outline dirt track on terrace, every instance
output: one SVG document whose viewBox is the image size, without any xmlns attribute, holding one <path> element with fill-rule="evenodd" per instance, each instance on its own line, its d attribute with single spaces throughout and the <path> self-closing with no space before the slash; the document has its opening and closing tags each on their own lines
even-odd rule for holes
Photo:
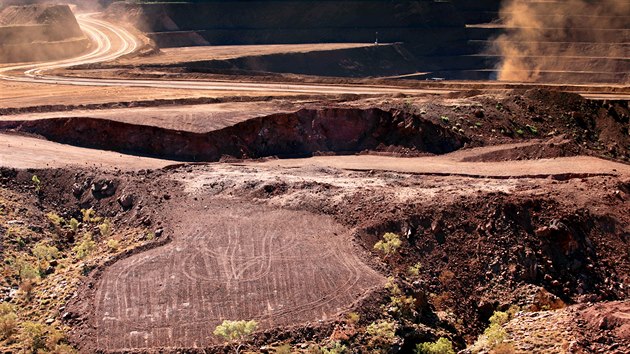
<svg viewBox="0 0 630 354">
<path fill-rule="evenodd" d="M 83 148 L 60 144 L 32 137 L 9 134 L 0 134 L 0 147 L 3 151 L 0 155 L 0 166 L 24 169 L 29 168 L 55 168 L 72 166 L 91 167 L 97 167 L 109 169 L 120 169 L 124 170 L 132 169 L 160 168 L 175 162 L 123 154 L 108 151 Z"/>
<path fill-rule="evenodd" d="M 460 155 L 456 152 L 448 155 L 411 158 L 400 158 L 368 155 L 358 156 L 320 156 L 307 159 L 294 159 L 272 160 L 261 163 L 265 167 L 275 167 L 292 168 L 309 166 L 318 167 L 327 167 L 362 171 L 377 170 L 424 174 L 505 177 L 505 178 L 523 176 L 548 176 L 568 174 L 585 175 L 623 174 L 630 175 L 630 166 L 597 158 L 583 156 L 562 158 L 518 161 L 488 162 L 463 162 L 456 157 Z M 480 148 L 469 150 L 467 156 L 478 156 L 488 149 Z M 251 164 L 259 164 L 255 162 Z"/>
<path fill-rule="evenodd" d="M 261 92 L 225 91 L 216 91 L 188 89 L 155 89 L 140 87 L 91 87 L 87 86 L 78 88 L 76 86 L 59 84 L 57 85 L 0 81 L 0 92 L 2 92 L 2 99 L 0 103 L 0 108 L 16 108 L 37 106 L 54 105 L 66 106 L 71 105 L 115 103 L 125 101 L 141 101 L 163 99 L 177 99 L 207 97 L 218 98 L 229 96 L 260 96 Z M 262 93 L 266 96 L 286 96 L 291 94 L 275 93 Z"/>
<path fill-rule="evenodd" d="M 275 101 L 237 102 L 231 102 L 210 104 L 188 105 L 170 105 L 154 107 L 142 107 L 122 109 L 118 108 L 110 109 L 78 110 L 43 113 L 26 113 L 7 116 L 0 120 L 32 120 L 52 118 L 81 117 L 98 118 L 133 124 L 152 126 L 173 130 L 203 133 L 224 128 L 252 118 L 265 116 L 276 113 L 296 111 L 300 105 L 300 101 Z"/>
<path fill-rule="evenodd" d="M 148 57 L 140 58 L 126 58 L 118 60 L 118 64 L 126 65 L 131 64 L 169 64 L 190 61 L 217 60 L 223 60 L 246 56 L 286 53 L 299 53 L 315 51 L 367 47 L 373 45 L 364 43 L 316 43 L 312 44 L 294 44 L 272 45 L 245 45 L 211 46 L 183 47 L 175 48 L 164 48 L 160 49 L 160 54 Z"/>
<path fill-rule="evenodd" d="M 275 209 L 232 200 L 203 199 L 191 196 L 172 211 L 173 227 L 173 242 L 164 247 L 141 253 L 116 263 L 105 271 L 98 286 L 95 299 L 96 341 L 98 349 L 109 350 L 166 347 L 202 347 L 218 342 L 211 334 L 213 328 L 223 320 L 256 319 L 264 329 L 326 319 L 333 316 L 365 294 L 368 289 L 383 284 L 384 278 L 363 263 L 354 253 L 349 232 L 330 218 L 308 213 Z"/>
<path fill-rule="evenodd" d="M 406 158 L 371 155 L 343 156 L 317 156 L 306 159 L 274 159 L 263 161 L 248 161 L 233 164 L 237 166 L 290 169 L 305 167 L 332 168 L 367 171 L 378 170 L 420 174 L 475 176 L 499 177 L 503 178 L 532 176 L 593 175 L 630 175 L 629 165 L 592 157 L 582 156 L 518 161 L 466 162 L 477 158 L 525 147 L 545 147 L 532 142 L 520 144 L 509 144 L 489 147 L 469 149 L 444 155 Z M 69 166 L 97 167 L 129 169 L 159 168 L 178 163 L 174 161 L 136 156 L 100 150 L 83 148 L 20 135 L 0 134 L 0 146 L 7 147 L 0 160 L 0 166 L 15 168 L 55 168 Z"/>
</svg>

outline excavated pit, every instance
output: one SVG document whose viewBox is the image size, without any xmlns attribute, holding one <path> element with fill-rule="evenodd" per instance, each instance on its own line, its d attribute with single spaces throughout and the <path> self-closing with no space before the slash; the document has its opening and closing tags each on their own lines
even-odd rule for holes
<svg viewBox="0 0 630 354">
<path fill-rule="evenodd" d="M 398 111 L 386 111 L 378 109 L 304 109 L 293 113 L 283 113 L 252 119 L 221 129 L 204 133 L 181 131 L 93 118 L 60 118 L 29 121 L 5 121 L 0 123 L 0 129 L 38 135 L 55 142 L 84 147 L 183 161 L 218 161 L 226 155 L 237 158 L 258 158 L 271 156 L 286 157 L 302 157 L 328 153 L 345 154 L 366 151 L 376 151 L 402 155 L 435 154 L 444 154 L 460 149 L 469 139 L 451 130 L 419 117 Z"/>
</svg>

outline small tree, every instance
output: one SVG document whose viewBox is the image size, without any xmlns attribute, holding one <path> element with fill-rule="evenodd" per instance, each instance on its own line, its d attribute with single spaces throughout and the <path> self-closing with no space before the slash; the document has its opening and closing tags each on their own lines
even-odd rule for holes
<svg viewBox="0 0 630 354">
<path fill-rule="evenodd" d="M 249 339 L 251 335 L 258 327 L 258 323 L 254 320 L 248 321 L 240 320 L 242 321 L 236 321 L 224 320 L 221 324 L 216 327 L 213 333 L 217 336 L 221 337 L 230 342 L 230 343 L 236 354 L 240 353 L 241 348 L 244 344 L 243 342 Z"/>
<path fill-rule="evenodd" d="M 389 232 L 384 234 L 383 240 L 379 241 L 374 245 L 374 249 L 383 253 L 387 257 L 396 252 L 400 247 L 402 243 L 399 236 L 394 233 Z"/>
</svg>

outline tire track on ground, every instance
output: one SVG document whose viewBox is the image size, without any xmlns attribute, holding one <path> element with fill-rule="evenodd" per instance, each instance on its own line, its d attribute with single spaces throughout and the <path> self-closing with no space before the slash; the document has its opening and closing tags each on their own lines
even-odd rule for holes
<svg viewBox="0 0 630 354">
<path fill-rule="evenodd" d="M 97 287 L 95 302 L 96 343 L 101 350 L 124 350 L 179 346 L 184 347 L 213 345 L 217 340 L 211 336 L 211 329 L 223 319 L 257 319 L 263 328 L 304 323 L 332 317 L 369 289 L 383 284 L 383 277 L 361 262 L 353 252 L 349 231 L 334 222 L 330 217 L 301 212 L 276 209 L 245 203 L 215 201 L 205 205 L 186 203 L 185 207 L 173 208 L 172 213 L 180 219 L 174 227 L 175 235 L 172 243 L 119 261 L 105 271 Z"/>
</svg>

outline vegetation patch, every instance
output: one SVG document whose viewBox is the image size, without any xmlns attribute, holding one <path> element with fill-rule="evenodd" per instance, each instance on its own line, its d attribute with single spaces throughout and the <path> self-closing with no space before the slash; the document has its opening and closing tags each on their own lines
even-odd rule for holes
<svg viewBox="0 0 630 354">
<path fill-rule="evenodd" d="M 43 181 L 33 176 L 35 196 L 24 196 L 5 188 L 0 188 L 0 231 L 5 230 L 1 246 L 3 250 L 0 268 L 0 287 L 3 297 L 0 301 L 0 348 L 6 352 L 31 352 L 72 353 L 76 350 L 70 346 L 66 335 L 70 329 L 62 320 L 65 313 L 65 304 L 76 292 L 84 276 L 113 257 L 148 242 L 146 238 L 148 231 L 142 228 L 117 227 L 110 220 L 96 214 L 92 209 L 77 211 L 77 217 L 64 218 L 55 210 L 45 210 L 41 207 L 27 209 L 24 205 L 39 205 L 35 202 Z"/>
</svg>

